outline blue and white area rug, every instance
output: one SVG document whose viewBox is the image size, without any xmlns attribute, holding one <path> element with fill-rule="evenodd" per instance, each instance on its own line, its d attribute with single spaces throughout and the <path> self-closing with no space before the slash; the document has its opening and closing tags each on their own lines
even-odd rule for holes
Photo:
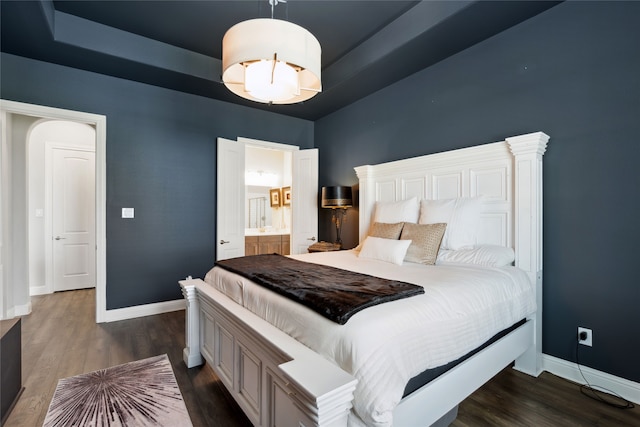
<svg viewBox="0 0 640 427">
<path fill-rule="evenodd" d="M 191 427 L 192 425 L 168 358 L 166 354 L 59 380 L 45 419 L 43 427 L 81 426 L 112 427 L 154 426 Z"/>
</svg>

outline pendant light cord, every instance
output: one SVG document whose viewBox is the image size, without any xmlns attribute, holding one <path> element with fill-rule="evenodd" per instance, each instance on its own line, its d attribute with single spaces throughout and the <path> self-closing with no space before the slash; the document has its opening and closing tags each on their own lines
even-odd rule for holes
<svg viewBox="0 0 640 427">
<path fill-rule="evenodd" d="M 271 19 L 274 19 L 274 10 L 275 6 L 279 3 L 283 3 L 287 4 L 286 11 L 285 9 L 286 17 L 287 22 L 288 20 L 288 5 L 286 0 L 268 0 L 268 1 L 271 6 Z"/>
</svg>

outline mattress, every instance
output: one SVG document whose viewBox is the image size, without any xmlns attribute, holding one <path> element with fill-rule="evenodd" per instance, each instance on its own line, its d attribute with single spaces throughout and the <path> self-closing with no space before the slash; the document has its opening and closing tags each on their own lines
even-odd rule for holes
<svg viewBox="0 0 640 427">
<path fill-rule="evenodd" d="M 344 325 L 337 324 L 299 304 L 279 296 L 234 273 L 215 267 L 205 276 L 205 282 L 228 296 L 233 300 L 333 362 L 358 379 L 350 423 L 355 425 L 388 426 L 392 424 L 393 411 L 401 399 L 408 381 L 423 371 L 444 365 L 465 355 L 499 332 L 535 312 L 535 289 L 525 272 L 514 267 L 486 267 L 469 264 L 431 266 L 405 262 L 402 266 L 358 257 L 356 250 L 295 255 L 291 257 L 307 262 L 323 264 L 380 277 L 412 283 L 424 287 L 424 294 L 371 307 L 356 314 Z"/>
</svg>

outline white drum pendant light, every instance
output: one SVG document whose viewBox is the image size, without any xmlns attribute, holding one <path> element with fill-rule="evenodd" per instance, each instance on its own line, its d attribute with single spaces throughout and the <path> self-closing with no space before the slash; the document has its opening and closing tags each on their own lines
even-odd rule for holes
<svg viewBox="0 0 640 427">
<path fill-rule="evenodd" d="M 289 104 L 301 102 L 311 98 L 321 91 L 321 47 L 318 41 L 309 31 L 295 24 L 282 20 L 265 18 L 248 20 L 237 24 L 230 28 L 223 37 L 222 54 L 222 78 L 226 87 L 237 95 L 257 102 L 277 104 Z"/>
</svg>

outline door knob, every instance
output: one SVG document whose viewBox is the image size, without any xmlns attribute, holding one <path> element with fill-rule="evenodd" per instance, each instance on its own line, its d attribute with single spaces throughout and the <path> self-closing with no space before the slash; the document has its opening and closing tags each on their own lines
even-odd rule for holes
<svg viewBox="0 0 640 427">
<path fill-rule="evenodd" d="M 307 239 L 307 240 L 314 241 L 316 240 L 315 235 L 314 237 L 308 238 Z"/>
<path fill-rule="evenodd" d="M 221 246 L 222 245 L 226 243 L 230 243 L 230 241 L 226 241 L 221 239 L 220 242 Z"/>
<path fill-rule="evenodd" d="M 63 240 L 67 238 L 63 238 L 59 236 L 57 236 L 56 235 L 55 240 Z"/>
</svg>

